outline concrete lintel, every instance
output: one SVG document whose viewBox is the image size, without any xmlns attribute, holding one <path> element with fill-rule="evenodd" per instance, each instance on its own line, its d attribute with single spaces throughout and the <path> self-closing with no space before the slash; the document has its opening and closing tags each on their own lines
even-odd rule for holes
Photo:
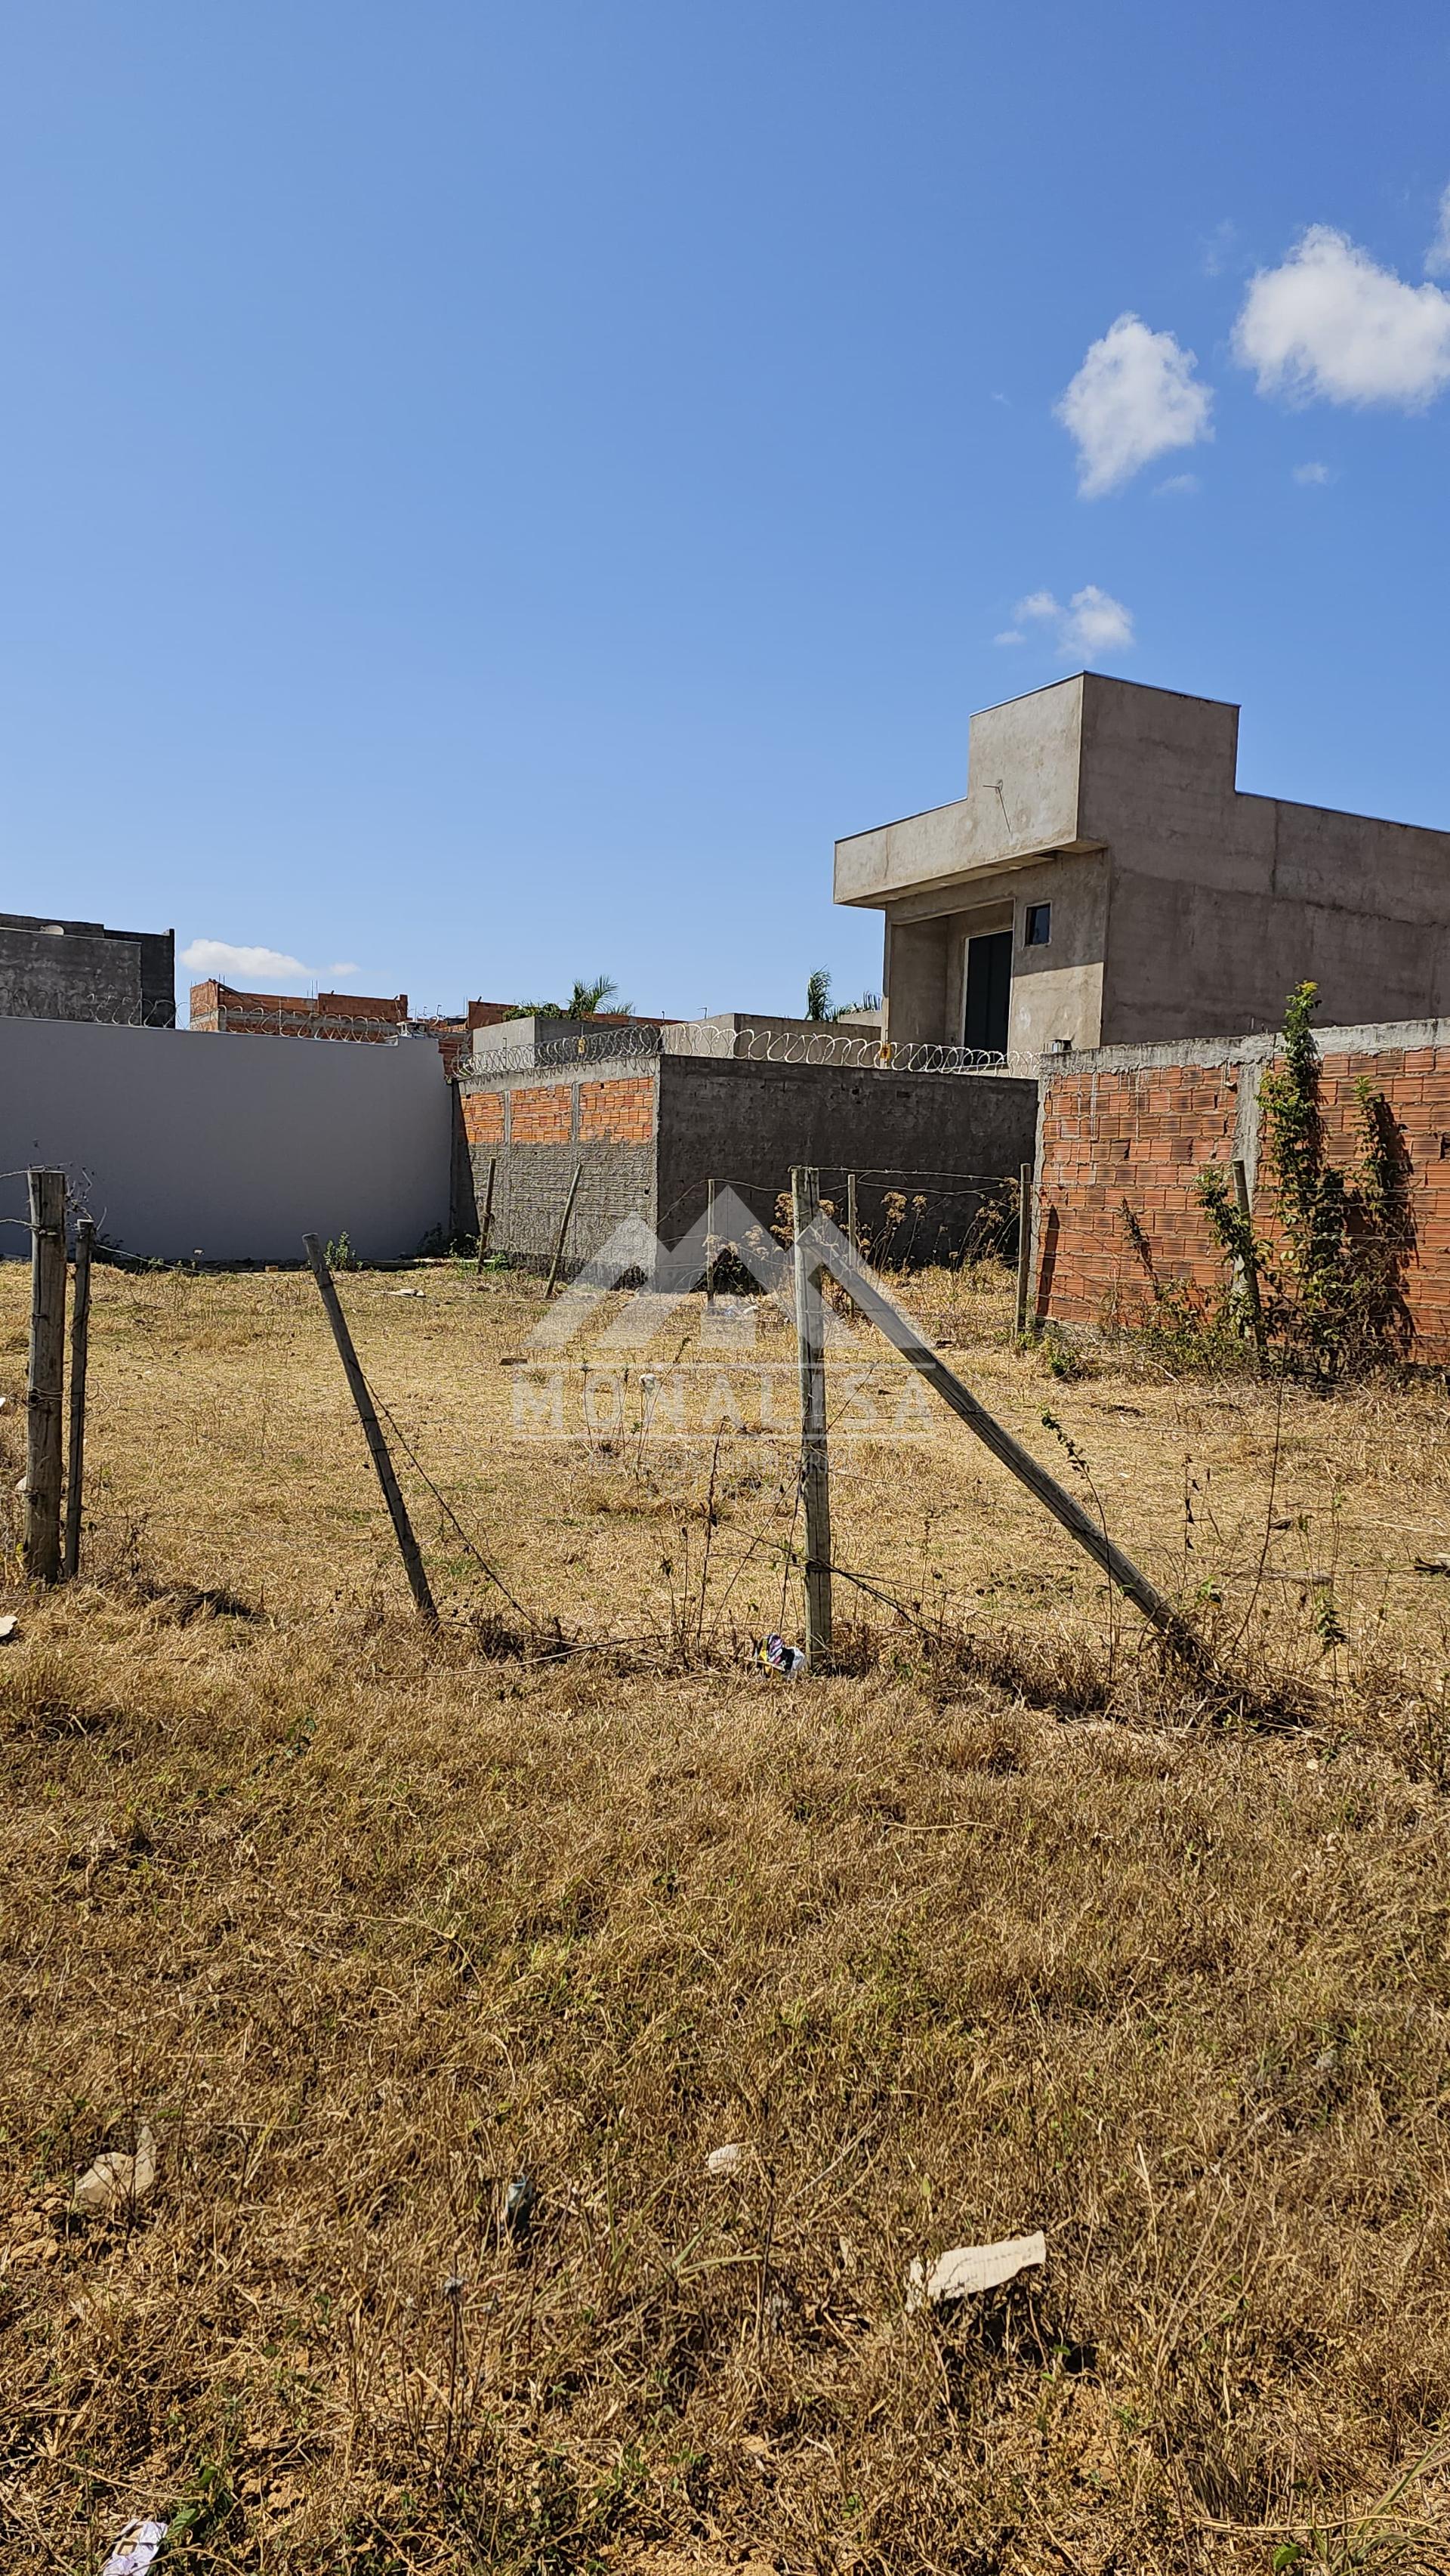
<svg viewBox="0 0 1450 2576">
<path fill-rule="evenodd" d="M 1105 843 L 1081 840 L 1055 844 L 1049 848 L 1026 850 L 998 860 L 975 864 L 969 874 L 940 879 L 937 884 L 903 893 L 851 899 L 858 908 L 878 908 L 888 912 L 894 921 L 907 922 L 964 915 L 996 904 L 1010 908 L 1013 881 L 1020 875 L 1058 859 L 1102 855 Z"/>
<path fill-rule="evenodd" d="M 1043 1059 L 1038 1080 L 1044 1085 L 1066 1074 L 1172 1069 L 1182 1066 L 1210 1069 L 1248 1063 L 1271 1063 L 1282 1047 L 1282 1031 L 1274 1030 L 1233 1038 L 1186 1039 L 1069 1051 Z M 1450 1048 L 1450 1018 L 1426 1018 L 1407 1021 L 1367 1023 L 1348 1026 L 1315 1027 L 1313 1034 L 1319 1054 L 1368 1054 L 1435 1047 Z"/>
</svg>

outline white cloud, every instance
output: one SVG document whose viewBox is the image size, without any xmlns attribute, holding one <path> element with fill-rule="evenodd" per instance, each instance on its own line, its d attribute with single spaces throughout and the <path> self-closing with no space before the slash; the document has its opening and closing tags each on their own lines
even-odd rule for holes
<svg viewBox="0 0 1450 2576">
<path fill-rule="evenodd" d="M 1117 648 L 1128 649 L 1134 642 L 1134 625 L 1132 615 L 1124 605 L 1095 585 L 1087 585 L 1072 596 L 1060 638 L 1064 647 L 1089 653 Z"/>
<path fill-rule="evenodd" d="M 1087 585 L 1072 595 L 1065 608 L 1050 591 L 1037 591 L 1019 602 L 1013 614 L 1017 623 L 994 639 L 999 645 L 1025 642 L 1024 622 L 1054 622 L 1056 647 L 1064 659 L 1087 657 L 1110 650 L 1131 648 L 1134 642 L 1134 619 L 1126 606 L 1096 585 Z"/>
<path fill-rule="evenodd" d="M 356 963 L 351 961 L 344 961 L 333 964 L 329 970 L 330 974 L 335 977 L 346 977 L 354 975 L 359 971 Z"/>
<path fill-rule="evenodd" d="M 314 971 L 290 955 L 262 946 L 237 945 L 216 939 L 196 938 L 181 952 L 180 963 L 198 978 L 231 981 L 235 979 L 266 978 L 273 983 L 313 980 Z M 335 967 L 332 972 L 353 971 Z"/>
<path fill-rule="evenodd" d="M 1309 461 L 1293 467 L 1292 476 L 1296 483 L 1305 486 L 1325 486 L 1334 480 L 1333 470 L 1326 464 L 1318 461 Z"/>
<path fill-rule="evenodd" d="M 1136 314 L 1124 312 L 1089 350 L 1058 405 L 1055 414 L 1076 442 L 1079 453 L 1079 493 L 1091 499 L 1116 489 L 1156 456 L 1210 437 L 1211 390 L 1193 381 L 1194 353 L 1181 348 L 1171 332 L 1152 332 Z"/>
<path fill-rule="evenodd" d="M 1279 267 L 1255 275 L 1234 329 L 1233 348 L 1238 362 L 1256 372 L 1259 392 L 1303 402 L 1315 396 L 1346 405 L 1391 404 L 1411 411 L 1424 406 L 1450 379 L 1450 297 L 1433 285 L 1409 286 L 1335 228 L 1311 226 Z"/>
<path fill-rule="evenodd" d="M 1201 488 L 1201 482 L 1198 474 L 1187 472 L 1167 478 L 1154 488 L 1155 496 L 1189 496 L 1198 493 Z"/>
<path fill-rule="evenodd" d="M 1424 265 L 1427 275 L 1441 274 L 1450 269 L 1450 186 L 1446 186 L 1440 200 L 1436 233 L 1425 254 Z"/>
</svg>

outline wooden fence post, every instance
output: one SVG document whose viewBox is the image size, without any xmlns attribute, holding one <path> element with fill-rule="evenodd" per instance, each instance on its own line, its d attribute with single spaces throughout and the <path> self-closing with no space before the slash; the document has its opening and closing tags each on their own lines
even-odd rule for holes
<svg viewBox="0 0 1450 2576">
<path fill-rule="evenodd" d="M 1033 1165 L 1022 1164 L 1019 1171 L 1019 1237 L 1016 1290 L 1015 1331 L 1019 1339 L 1026 1334 L 1031 1269 Z"/>
<path fill-rule="evenodd" d="M 704 1291 L 707 1306 L 713 1306 L 715 1291 L 716 1240 L 715 1235 L 715 1205 L 716 1183 L 711 1177 L 707 1182 Z"/>
<path fill-rule="evenodd" d="M 419 1615 L 432 1627 L 437 1625 L 437 1614 L 418 1545 L 367 1383 L 360 1365 L 332 1275 L 317 1234 L 309 1232 L 302 1240 L 311 1265 L 395 1532 L 403 1563 Z"/>
<path fill-rule="evenodd" d="M 832 1649 L 831 1533 L 824 1355 L 824 1305 L 819 1254 L 812 1238 L 819 1211 L 819 1175 L 813 1168 L 795 1167 L 792 1171 L 794 1289 L 801 1416 L 801 1484 L 805 1523 L 806 1653 L 812 1671 L 829 1663 Z"/>
<path fill-rule="evenodd" d="M 79 1571 L 83 1492 L 88 1335 L 95 1223 L 85 1216 L 77 1222 L 72 1310 L 69 1395 L 69 1427 L 64 1526 L 63 1571 L 66 1579 L 73 1579 Z"/>
<path fill-rule="evenodd" d="M 47 1585 L 57 1581 L 61 1560 L 60 1522 L 65 1311 L 67 1270 L 64 1225 L 66 1178 L 63 1170 L 31 1169 L 27 1175 L 32 1236 L 32 1293 L 27 1400 L 27 1468 L 24 1502 L 23 1561 L 29 1578 Z"/>
<path fill-rule="evenodd" d="M 577 1162 L 570 1185 L 546 1286 L 546 1298 L 552 1297 L 556 1286 L 564 1252 L 570 1220 L 582 1173 L 582 1160 Z"/>
<path fill-rule="evenodd" d="M 1242 1266 L 1252 1334 L 1255 1344 L 1260 1371 L 1266 1363 L 1266 1338 L 1256 1256 L 1252 1251 Z M 1252 1213 L 1245 1163 L 1240 1159 L 1235 1159 L 1232 1166 L 1237 1208 L 1247 1225 L 1251 1227 Z"/>
<path fill-rule="evenodd" d="M 490 1157 L 487 1180 L 485 1206 L 479 1234 L 476 1264 L 476 1276 L 482 1273 L 487 1252 L 492 1222 L 496 1167 L 496 1157 Z"/>
</svg>

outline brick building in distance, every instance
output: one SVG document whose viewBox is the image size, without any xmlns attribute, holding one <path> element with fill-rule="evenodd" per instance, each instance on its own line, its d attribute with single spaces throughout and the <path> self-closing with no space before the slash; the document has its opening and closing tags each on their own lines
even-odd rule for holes
<svg viewBox="0 0 1450 2576">
<path fill-rule="evenodd" d="M 213 979 L 190 987 L 190 1025 L 193 1032 L 274 1036 L 387 1044 L 405 1037 L 432 1036 L 437 1040 L 447 1076 L 452 1077 L 471 1049 L 474 1032 L 510 1018 L 513 1005 L 474 1000 L 460 1016 L 410 1016 L 407 994 L 388 997 L 322 992 L 312 996 L 293 996 L 240 990 Z"/>
</svg>

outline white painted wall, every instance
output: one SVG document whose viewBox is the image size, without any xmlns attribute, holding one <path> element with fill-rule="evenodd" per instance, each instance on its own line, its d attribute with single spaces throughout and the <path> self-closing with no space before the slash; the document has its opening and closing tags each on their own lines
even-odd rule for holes
<svg viewBox="0 0 1450 2576">
<path fill-rule="evenodd" d="M 66 1169 L 75 1195 L 110 1241 L 136 1256 L 222 1260 L 296 1260 L 306 1230 L 335 1238 L 345 1230 L 362 1258 L 409 1256 L 432 1228 L 449 1224 L 451 1100 L 436 1043 L 421 1038 L 390 1045 L 297 1040 L 35 1019 L 0 1019 L 0 1173 L 23 1175 L 0 1181 L 0 1218 L 24 1217 L 24 1167 L 43 1163 Z M 0 1225 L 0 1253 L 28 1255 L 28 1239 L 9 1223 Z"/>
</svg>

